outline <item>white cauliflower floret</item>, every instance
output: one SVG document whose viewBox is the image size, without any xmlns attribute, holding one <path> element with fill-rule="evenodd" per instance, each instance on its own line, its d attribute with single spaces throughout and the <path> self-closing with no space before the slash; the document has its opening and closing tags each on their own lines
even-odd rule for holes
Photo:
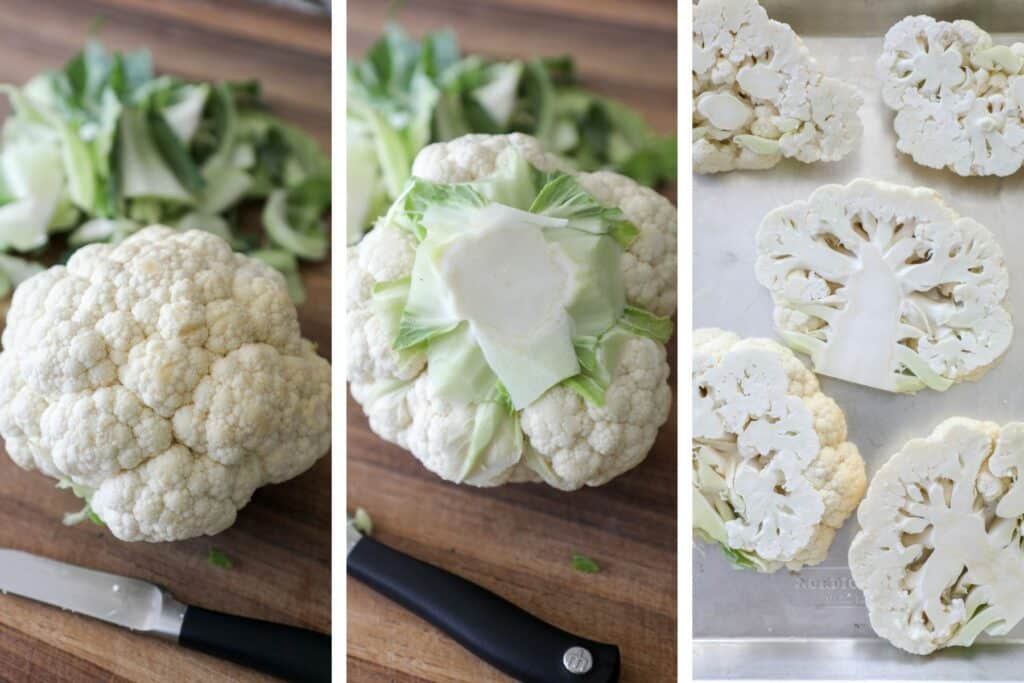
<svg viewBox="0 0 1024 683">
<path fill-rule="evenodd" d="M 696 172 L 714 173 L 739 169 L 767 169 L 787 157 L 807 163 L 838 160 L 848 154 L 859 142 L 863 128 L 857 112 L 863 100 L 855 88 L 836 79 L 825 77 L 797 34 L 786 24 L 771 20 L 756 0 L 700 0 L 694 8 L 693 43 L 693 167 Z"/>
<path fill-rule="evenodd" d="M 35 469 L 75 486 L 115 536 L 126 541 L 167 541 L 220 532 L 227 528 L 258 486 L 286 480 L 308 469 L 330 446 L 330 367 L 300 335 L 296 313 L 282 276 L 267 265 L 234 253 L 221 238 L 201 231 L 183 232 L 155 225 L 116 245 L 96 244 L 79 249 L 66 265 L 50 269 L 24 282 L 14 293 L 0 355 L 0 434 L 13 461 L 27 469 Z"/>
<path fill-rule="evenodd" d="M 1021 548 L 1021 525 L 1024 520 L 1024 499 L 1021 482 L 1024 474 L 1024 423 L 1012 423 L 1000 428 L 997 424 L 958 417 L 944 421 L 925 439 L 912 439 L 885 463 L 875 476 L 857 514 L 861 527 L 850 548 L 849 561 L 855 584 L 864 592 L 873 630 L 896 646 L 914 654 L 927 654 L 945 646 L 970 646 L 980 634 L 1005 635 L 1024 618 L 1024 552 Z"/>
<path fill-rule="evenodd" d="M 915 162 L 933 168 L 948 168 L 961 176 L 982 175 L 1006 176 L 1016 172 L 1024 162 L 1024 43 L 996 45 L 989 34 L 970 21 L 943 22 L 926 16 L 909 16 L 892 26 L 885 36 L 883 52 L 878 61 L 878 70 L 883 81 L 882 96 L 887 106 L 896 111 L 894 123 L 898 150 L 912 156 Z"/>
<path fill-rule="evenodd" d="M 808 200 L 780 207 L 766 216 L 757 233 L 757 280 L 770 289 L 776 306 L 775 322 L 787 345 L 810 355 L 819 373 L 893 392 L 914 392 L 926 387 L 941 391 L 960 381 L 976 379 L 994 365 L 1007 349 L 1014 331 L 1007 303 L 1009 277 L 1002 251 L 987 228 L 969 218 L 958 216 L 935 191 L 860 179 L 845 186 L 831 185 L 817 189 Z"/>
<path fill-rule="evenodd" d="M 736 566 L 770 573 L 784 566 L 794 570 L 823 561 L 834 536 L 861 499 L 866 485 L 865 466 L 855 445 L 847 441 L 845 417 L 833 400 L 821 393 L 817 380 L 789 350 L 768 339 L 745 339 L 720 329 L 701 329 L 694 332 L 693 416 L 694 528 L 708 540 L 718 542 Z"/>
<path fill-rule="evenodd" d="M 542 461 L 536 472 L 549 484 L 567 491 L 578 487 L 580 481 L 589 486 L 599 486 L 642 462 L 653 444 L 659 428 L 667 420 L 671 405 L 671 392 L 667 382 L 670 372 L 664 346 L 650 339 L 636 337 L 627 342 L 622 359 L 607 390 L 605 405 L 600 407 L 589 405 L 578 394 L 563 386 L 554 387 L 521 413 L 522 428 L 533 450 L 531 454 Z"/>
<path fill-rule="evenodd" d="M 479 387 L 510 355 L 499 334 L 486 337 L 487 348 L 458 340 L 487 335 L 487 323 L 462 323 L 409 348 L 396 351 L 396 341 L 422 278 L 415 274 L 424 237 L 403 223 L 406 194 L 359 244 L 349 248 L 347 261 L 348 373 L 352 394 L 367 413 L 371 427 L 379 436 L 407 448 L 429 469 L 447 480 L 482 486 L 541 479 L 564 490 L 602 484 L 643 461 L 668 413 L 671 401 L 664 344 L 649 338 L 638 327 L 594 330 L 578 342 L 595 344 L 595 365 L 582 390 L 557 382 L 526 405 L 509 405 L 514 399 L 496 387 L 480 392 Z M 584 325 L 596 326 L 607 308 L 635 306 L 659 317 L 673 314 L 676 301 L 676 210 L 665 198 L 617 174 L 568 174 L 589 197 L 565 196 L 566 207 L 582 200 L 610 208 L 607 221 L 624 222 L 635 234 L 625 235 L 621 246 L 597 233 L 594 221 L 565 240 L 566 255 L 556 255 L 551 271 L 586 284 L 566 287 L 575 298 Z M 447 185 L 496 181 L 491 207 L 503 204 L 510 192 L 523 200 L 519 160 L 544 173 L 565 174 L 569 170 L 528 135 L 472 135 L 426 147 L 416 158 L 412 172 L 418 180 Z M 529 218 L 529 196 L 525 205 L 483 215 L 480 221 L 545 220 L 549 230 L 561 218 Z M 470 290 L 453 297 L 446 306 L 461 310 L 474 308 Z M 592 271 L 591 253 L 603 269 L 614 253 L 619 272 Z M 515 295 L 524 290 L 518 279 L 500 305 L 515 305 Z M 581 393 L 600 385 L 601 405 L 583 399 Z M 555 319 L 539 323 L 546 335 L 564 323 Z M 567 293 L 551 291 L 551 301 Z M 473 271 L 462 271 L 464 277 L 479 276 Z"/>
</svg>

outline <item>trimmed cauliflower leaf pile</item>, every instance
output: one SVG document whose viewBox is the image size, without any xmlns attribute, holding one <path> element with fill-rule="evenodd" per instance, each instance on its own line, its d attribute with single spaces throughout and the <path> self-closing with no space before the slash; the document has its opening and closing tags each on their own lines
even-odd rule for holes
<svg viewBox="0 0 1024 683">
<path fill-rule="evenodd" d="M 351 61 L 348 72 L 347 139 L 348 164 L 347 213 L 348 244 L 354 244 L 398 195 L 409 178 L 413 161 L 421 149 L 431 142 L 448 141 L 466 134 L 526 133 L 538 139 L 546 151 L 563 156 L 575 168 L 582 171 L 609 170 L 624 174 L 650 187 L 676 180 L 676 137 L 656 135 L 640 115 L 622 103 L 580 88 L 571 57 L 499 61 L 461 54 L 454 33 L 449 30 L 426 34 L 417 42 L 395 25 L 390 25 L 362 60 Z"/>
<path fill-rule="evenodd" d="M 772 20 L 756 0 L 700 0 L 693 9 L 693 170 L 700 173 L 714 173 L 742 169 L 768 169 L 787 157 L 806 163 L 837 160 L 847 155 L 859 142 L 863 128 L 857 112 L 863 101 L 855 87 L 825 76 L 791 26 Z"/>
<path fill-rule="evenodd" d="M 914 392 L 926 388 L 943 391 L 958 382 L 977 379 L 999 360 L 1009 346 L 1014 331 L 1007 303 L 1009 278 L 1002 251 L 989 230 L 972 219 L 960 216 L 933 191 L 861 179 L 844 186 L 830 185 L 819 188 L 806 200 L 778 208 L 767 215 L 757 233 L 756 279 L 770 290 L 775 304 L 775 324 L 788 346 L 810 355 L 817 373 L 892 392 Z"/>
<path fill-rule="evenodd" d="M 48 244 L 55 233 L 66 233 L 69 251 L 94 242 L 116 242 L 155 222 L 183 230 L 198 229 L 210 232 L 275 267 L 288 277 L 293 298 L 299 304 L 304 297 L 296 259 L 323 261 L 329 248 L 324 216 L 330 205 L 330 165 L 313 139 L 267 112 L 257 83 L 200 83 L 156 74 L 150 54 L 145 50 L 129 53 L 107 52 L 100 43 L 92 41 L 60 70 L 39 73 L 21 87 L 0 84 L 0 91 L 8 97 L 13 111 L 4 122 L 0 144 L 0 252 L 35 252 Z M 40 267 L 11 254 L 0 254 L 0 298 Z M 257 234 L 242 230 L 238 207 L 248 200 L 261 200 L 263 230 Z"/>
<path fill-rule="evenodd" d="M 693 469 L 694 531 L 707 542 L 717 542 L 735 567 L 773 573 L 784 566 L 794 571 L 823 561 L 835 534 L 859 503 L 866 485 L 865 467 L 856 446 L 848 441 L 844 414 L 832 399 L 821 392 L 816 376 L 788 349 L 768 339 L 745 339 L 721 329 L 709 328 L 694 331 L 693 368 Z"/>
<path fill-rule="evenodd" d="M 58 479 L 90 503 L 85 516 L 102 521 L 117 538 L 127 541 L 168 541 L 215 534 L 228 528 L 259 486 L 286 481 L 309 469 L 330 446 L 330 366 L 301 335 L 284 278 L 267 264 L 234 252 L 224 240 L 210 233 L 155 226 L 139 231 L 118 245 L 96 244 L 80 248 L 64 266 L 55 266 L 28 279 L 15 292 L 3 336 L 0 357 L 0 432 L 10 457 L 20 466 Z"/>
<path fill-rule="evenodd" d="M 899 151 L 911 155 L 915 163 L 934 168 L 947 168 L 962 176 L 983 175 L 1007 176 L 1018 171 L 1024 162 L 1024 43 L 1005 45 L 994 44 L 990 35 L 970 21 L 940 22 L 928 16 L 910 16 L 900 21 L 887 32 L 878 68 L 883 83 L 882 94 L 885 104 L 896 112 L 894 124 Z"/>
<path fill-rule="evenodd" d="M 411 451 L 429 469 L 447 480 L 483 486 L 538 479 L 563 490 L 600 485 L 642 462 L 669 413 L 671 399 L 665 344 L 671 335 L 676 299 L 676 210 L 667 199 L 625 177 L 609 172 L 576 175 L 544 152 L 536 139 L 515 133 L 508 136 L 471 135 L 426 147 L 416 158 L 409 183 L 383 219 L 357 246 L 349 247 L 347 273 L 348 375 L 353 396 L 363 407 L 376 434 Z"/>
<path fill-rule="evenodd" d="M 926 654 L 948 646 L 970 646 L 980 634 L 1005 635 L 1024 617 L 1024 539 L 1021 532 L 1024 519 L 1024 423 L 997 424 L 956 417 L 941 423 L 927 439 L 913 439 L 883 465 L 874 477 L 857 514 L 861 527 L 850 548 L 849 560 L 855 582 L 864 593 L 873 630 L 899 648 L 915 654 Z"/>
</svg>

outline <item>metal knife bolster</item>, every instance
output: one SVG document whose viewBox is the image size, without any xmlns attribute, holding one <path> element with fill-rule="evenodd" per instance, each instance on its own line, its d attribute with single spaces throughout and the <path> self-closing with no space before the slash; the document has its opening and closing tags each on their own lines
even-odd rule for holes
<svg viewBox="0 0 1024 683">
<path fill-rule="evenodd" d="M 176 599 L 165 589 L 159 587 L 160 595 L 162 600 L 159 612 L 154 615 L 154 622 L 152 626 L 147 632 L 165 639 L 177 642 L 180 636 L 188 607 Z"/>
</svg>

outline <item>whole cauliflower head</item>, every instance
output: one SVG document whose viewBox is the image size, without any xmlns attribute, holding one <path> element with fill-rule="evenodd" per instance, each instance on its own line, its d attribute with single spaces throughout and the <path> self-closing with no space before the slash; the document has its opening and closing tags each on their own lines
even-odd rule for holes
<svg viewBox="0 0 1024 683">
<path fill-rule="evenodd" d="M 775 166 L 782 158 L 794 158 L 805 163 L 837 160 L 848 154 L 859 142 L 863 128 L 857 112 L 863 100 L 855 88 L 837 79 L 826 77 L 790 25 L 771 20 L 756 0 L 700 0 L 693 9 L 693 170 L 702 173 L 714 173 L 739 169 L 765 169 Z"/>
<path fill-rule="evenodd" d="M 60 479 L 89 501 L 92 511 L 121 540 L 157 542 L 215 534 L 231 526 L 257 487 L 295 477 L 312 466 L 330 445 L 330 366 L 300 334 L 296 313 L 282 276 L 271 267 L 233 251 L 223 239 L 202 231 L 181 232 L 153 225 L 117 245 L 95 244 L 78 249 L 65 266 L 55 266 L 23 282 L 14 293 L 0 352 L 0 432 L 10 457 L 20 466 Z"/>
<path fill-rule="evenodd" d="M 1024 617 L 1024 551 L 1021 544 L 1024 513 L 1024 423 L 998 424 L 957 417 L 944 421 L 927 438 L 911 440 L 882 466 L 874 477 L 857 514 L 861 528 L 850 547 L 849 562 L 856 585 L 864 592 L 872 628 L 902 650 L 922 655 L 947 646 L 970 646 L 980 634 L 1005 635 Z"/>
<path fill-rule="evenodd" d="M 1009 278 L 1002 251 L 989 230 L 972 219 L 959 216 L 935 191 L 860 179 L 845 186 L 830 185 L 819 188 L 808 199 L 778 208 L 767 215 L 757 232 L 757 281 L 770 289 L 775 304 L 775 324 L 788 345 L 810 355 L 818 373 L 892 392 L 914 392 L 927 387 L 941 392 L 956 382 L 978 378 L 997 362 L 1009 346 L 1014 331 L 1007 301 Z"/>
<path fill-rule="evenodd" d="M 1024 43 L 995 45 L 990 35 L 970 21 L 940 22 L 928 16 L 909 16 L 892 26 L 885 36 L 883 52 L 878 61 L 878 70 L 883 83 L 882 96 L 887 106 L 896 112 L 894 122 L 898 150 L 911 156 L 916 163 L 933 168 L 947 168 L 962 176 L 981 175 L 1007 176 L 1018 171 L 1024 161 Z"/>
<path fill-rule="evenodd" d="M 794 571 L 823 561 L 834 536 L 862 498 L 867 481 L 864 464 L 855 445 L 847 441 L 845 416 L 833 400 L 821 392 L 817 379 L 790 350 L 768 339 L 742 339 L 734 333 L 712 328 L 694 331 L 693 370 L 693 470 L 694 528 L 705 540 L 717 542 L 735 566 L 769 573 L 785 566 Z"/>
<path fill-rule="evenodd" d="M 607 172 L 576 174 L 545 152 L 533 137 L 514 134 L 502 136 L 472 135 L 423 148 L 412 167 L 413 178 L 389 211 L 357 246 L 348 248 L 347 294 L 348 376 L 353 397 L 362 405 L 376 434 L 411 451 L 427 468 L 448 480 L 485 487 L 520 481 L 542 481 L 564 490 L 603 484 L 644 460 L 671 408 L 666 351 L 676 299 L 676 210 L 667 199 L 623 176 Z"/>
</svg>

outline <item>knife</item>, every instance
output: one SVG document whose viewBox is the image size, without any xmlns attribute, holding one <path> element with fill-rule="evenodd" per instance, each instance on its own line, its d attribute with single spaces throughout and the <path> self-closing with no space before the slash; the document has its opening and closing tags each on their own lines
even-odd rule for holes
<svg viewBox="0 0 1024 683">
<path fill-rule="evenodd" d="M 145 581 L 87 569 L 18 551 L 0 548 L 0 592 L 7 592 L 101 620 L 126 628 L 160 637 L 190 648 L 289 680 L 316 682 L 331 680 L 331 636 L 300 628 L 221 613 L 183 604 L 164 589 Z"/>
<path fill-rule="evenodd" d="M 581 638 L 541 620 L 495 594 L 463 578 L 404 554 L 361 534 L 350 518 L 347 531 L 347 573 L 437 627 L 467 649 L 502 672 L 526 683 L 613 683 L 619 679 L 620 656 L 618 647 Z"/>
</svg>

